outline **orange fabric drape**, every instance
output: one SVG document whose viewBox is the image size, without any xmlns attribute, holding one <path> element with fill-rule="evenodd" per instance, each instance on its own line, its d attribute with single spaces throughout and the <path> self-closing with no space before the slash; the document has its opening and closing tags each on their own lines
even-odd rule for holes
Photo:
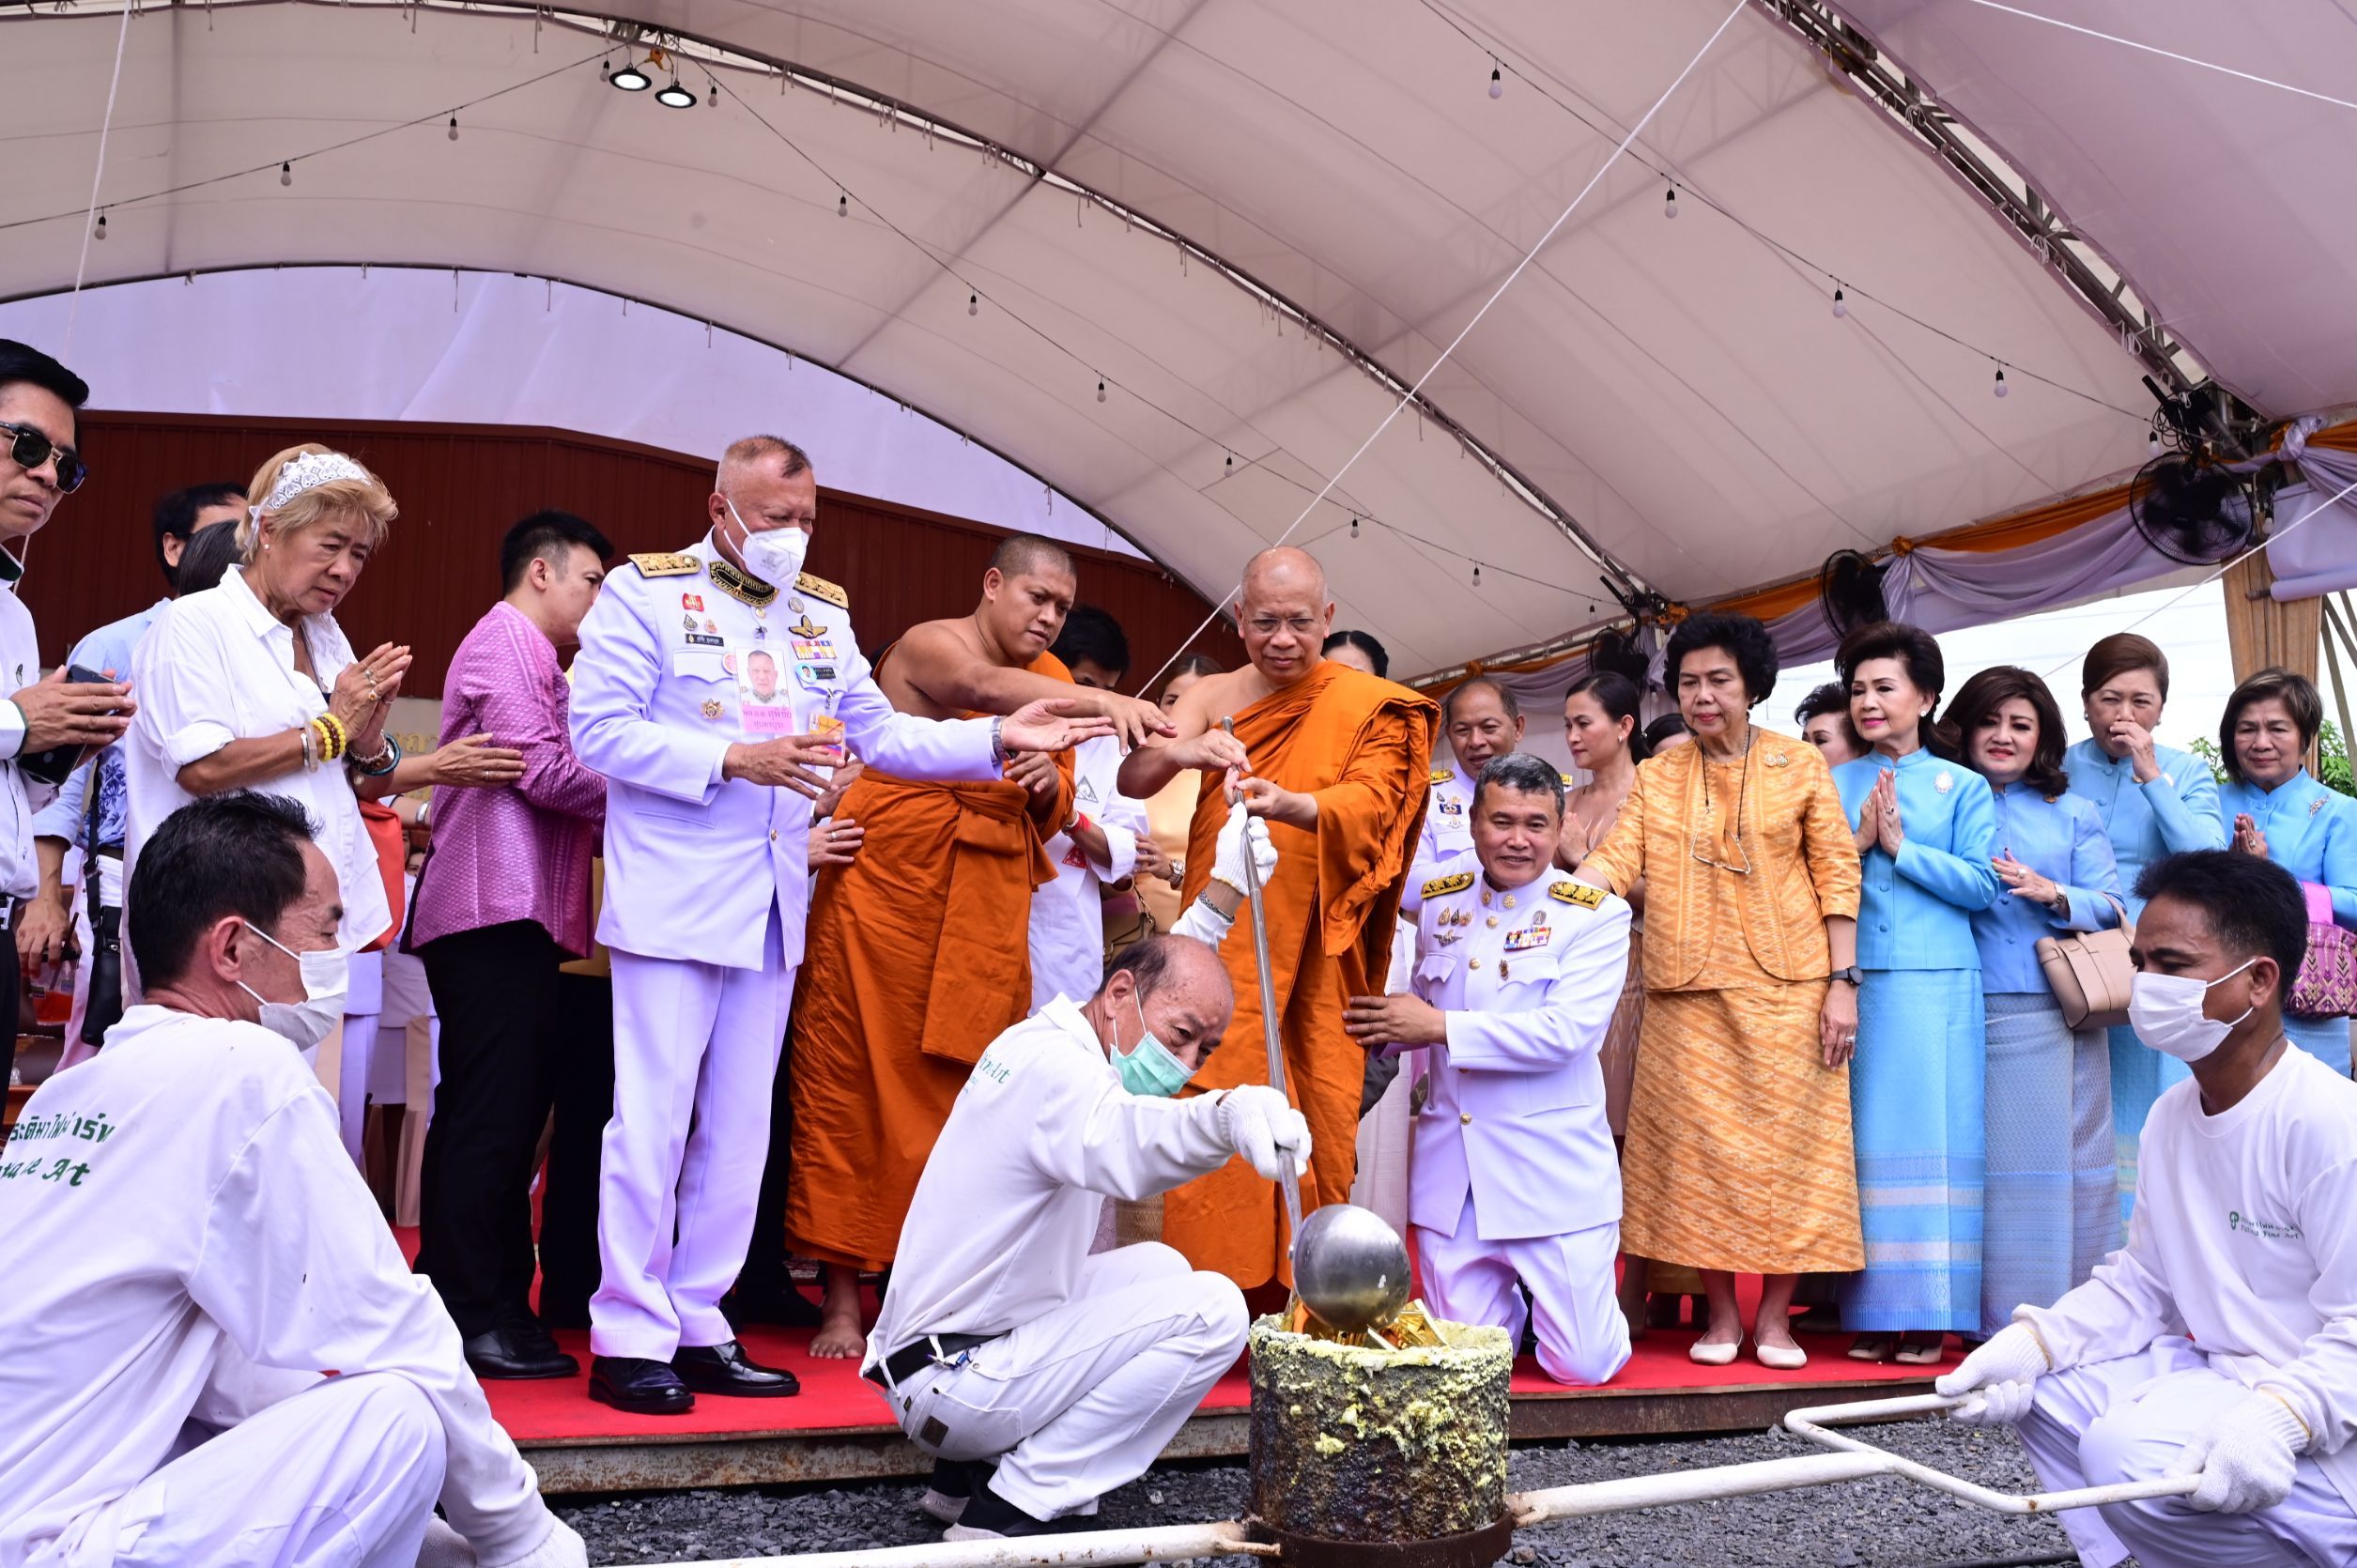
<svg viewBox="0 0 2357 1568">
<path fill-rule="evenodd" d="M 1326 661 L 1307 678 L 1232 715 L 1256 773 L 1289 791 L 1316 794 L 1320 813 L 1315 833 L 1274 824 L 1270 831 L 1280 859 L 1264 897 L 1279 1028 L 1290 1097 L 1311 1125 L 1313 1166 L 1301 1184 L 1303 1210 L 1348 1200 L 1355 1174 L 1355 1140 L 1365 1055 L 1342 1028 L 1344 999 L 1382 989 L 1405 874 L 1424 809 L 1439 710 L 1431 700 L 1392 683 Z M 1194 1264 L 1251 1286 L 1280 1277 L 1283 1223 L 1276 1191 L 1240 1160 L 1165 1196 L 1163 1237 Z M 1237 1000 L 1231 1026 L 1193 1080 L 1204 1091 L 1270 1081 L 1256 957 L 1246 914 L 1220 948 Z M 1185 897 L 1192 900 L 1207 884 L 1226 808 L 1216 776 L 1205 776 L 1190 835 Z"/>
<path fill-rule="evenodd" d="M 891 1260 L 917 1178 L 970 1068 L 993 1038 L 1030 1010 L 1028 932 L 1032 890 L 1055 877 L 1023 787 L 1008 782 L 930 784 L 897 778 L 870 766 L 844 795 L 837 814 L 864 827 L 864 842 L 854 863 L 821 871 L 813 896 L 792 1029 L 793 1128 L 787 1228 L 793 1252 L 841 1265 L 871 1268 Z M 1060 782 L 1054 821 L 1069 815 L 1073 791 L 1072 757 L 1058 757 Z M 1062 662 L 1043 653 L 1029 669 L 1069 681 Z"/>
</svg>

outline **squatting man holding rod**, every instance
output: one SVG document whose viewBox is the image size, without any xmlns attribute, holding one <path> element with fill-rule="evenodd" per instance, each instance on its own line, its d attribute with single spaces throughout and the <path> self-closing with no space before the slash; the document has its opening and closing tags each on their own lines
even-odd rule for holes
<svg viewBox="0 0 2357 1568">
<path fill-rule="evenodd" d="M 9 1280 L 10 1348 L 0 1373 L 0 1563 L 31 1565 L 332 1564 L 364 1568 L 578 1568 L 587 1561 L 581 1539 L 552 1514 L 463 1359 L 458 1330 L 429 1283 L 406 1266 L 365 1183 L 343 1149 L 335 1106 L 300 1055 L 340 1022 L 345 963 L 336 871 L 316 847 L 299 804 L 239 791 L 200 799 L 171 815 L 148 841 L 130 880 L 129 939 L 146 996 L 112 1028 L 99 1056 L 41 1084 L 0 1157 L 0 1277 Z"/>
<path fill-rule="evenodd" d="M 1165 935 L 1124 950 L 1086 1003 L 1058 997 L 990 1044 L 963 1087 L 920 1178 L 900 1240 L 891 1289 L 869 1342 L 861 1372 L 885 1390 L 904 1433 L 939 1461 L 924 1505 L 957 1541 L 1047 1533 L 1060 1515 L 1093 1512 L 1098 1497 L 1142 1475 L 1243 1346 L 1247 1314 L 1240 1290 L 1223 1274 L 1193 1270 L 1175 1249 L 1148 1242 L 1090 1255 L 1104 1199 L 1143 1200 L 1243 1157 L 1264 1180 L 1306 1170 L 1312 1143 L 1306 1122 L 1279 1091 L 1258 1084 L 1173 1099 L 1231 1023 L 1235 997 L 1214 945 L 1232 924 L 1242 884 L 1246 832 L 1263 881 L 1274 869 L 1275 851 L 1238 806 L 1219 838 L 1212 884 Z"/>
<path fill-rule="evenodd" d="M 2143 1043 L 2188 1063 L 2193 1076 L 2164 1092 L 2146 1125 L 2128 1244 L 2051 1307 L 2020 1306 L 2010 1325 L 1936 1385 L 1941 1395 L 1967 1397 L 1951 1416 L 1969 1424 L 2016 1423 L 2043 1484 L 2057 1490 L 2198 1475 L 2192 1494 L 2070 1511 L 2059 1515 L 2087 1568 L 2111 1568 L 2132 1555 L 2147 1568 L 2331 1564 L 2357 1561 L 2357 1085 L 2285 1038 L 2283 998 L 2306 952 L 2307 916 L 2300 885 L 2274 863 L 2234 852 L 2200 850 L 2149 866 L 2134 891 L 2148 903 L 2134 934 L 2131 1022 Z"/>
</svg>

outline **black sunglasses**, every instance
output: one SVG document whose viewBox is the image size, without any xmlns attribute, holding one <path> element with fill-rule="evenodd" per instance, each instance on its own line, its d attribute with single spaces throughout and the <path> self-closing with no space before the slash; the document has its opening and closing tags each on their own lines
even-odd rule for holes
<svg viewBox="0 0 2357 1568">
<path fill-rule="evenodd" d="M 56 445 L 42 432 L 31 426 L 0 421 L 0 431 L 9 432 L 13 438 L 8 453 L 14 462 L 27 470 L 38 469 L 54 456 L 56 484 L 61 494 L 69 494 L 78 489 L 88 476 L 87 467 L 71 449 Z"/>
</svg>

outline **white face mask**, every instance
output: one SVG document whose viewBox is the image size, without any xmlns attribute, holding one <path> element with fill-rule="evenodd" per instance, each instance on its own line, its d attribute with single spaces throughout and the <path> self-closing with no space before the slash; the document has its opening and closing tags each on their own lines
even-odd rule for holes
<svg viewBox="0 0 2357 1568">
<path fill-rule="evenodd" d="M 723 498 L 732 516 L 746 532 L 742 547 L 747 569 L 775 588 L 791 586 L 801 572 L 810 538 L 809 531 L 798 526 L 788 526 L 755 531 L 747 525 L 731 500 Z"/>
<path fill-rule="evenodd" d="M 2252 1008 L 2231 1021 L 2223 1022 L 2208 1018 L 2203 1010 L 2207 990 L 2251 966 L 2252 959 L 2215 980 L 2205 982 L 2195 977 L 2139 972 L 2133 976 L 2129 1014 L 2135 1035 L 2146 1045 L 2186 1063 L 2196 1062 L 2214 1052 L 2235 1026 L 2250 1016 Z"/>
<path fill-rule="evenodd" d="M 246 921 L 246 930 L 297 961 L 305 992 L 304 1000 L 293 1004 L 267 1001 L 241 981 L 236 983 L 260 1005 L 259 1024 L 291 1041 L 300 1050 L 308 1050 L 321 1043 L 343 1020 L 348 983 L 348 953 L 340 946 L 297 954 Z"/>
</svg>

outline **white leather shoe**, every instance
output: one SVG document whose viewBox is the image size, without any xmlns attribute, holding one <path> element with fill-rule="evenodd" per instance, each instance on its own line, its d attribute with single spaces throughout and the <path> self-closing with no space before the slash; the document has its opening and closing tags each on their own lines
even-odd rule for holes
<svg viewBox="0 0 2357 1568">
<path fill-rule="evenodd" d="M 1688 1350 L 1689 1359 L 1695 1363 L 1707 1366 L 1728 1366 L 1736 1359 L 1740 1346 L 1738 1342 L 1713 1344 L 1699 1340 Z"/>
<path fill-rule="evenodd" d="M 1754 1354 L 1761 1364 L 1770 1369 L 1789 1371 L 1799 1370 L 1807 1366 L 1810 1359 L 1805 1351 L 1796 1346 L 1779 1346 L 1755 1343 Z"/>
</svg>

